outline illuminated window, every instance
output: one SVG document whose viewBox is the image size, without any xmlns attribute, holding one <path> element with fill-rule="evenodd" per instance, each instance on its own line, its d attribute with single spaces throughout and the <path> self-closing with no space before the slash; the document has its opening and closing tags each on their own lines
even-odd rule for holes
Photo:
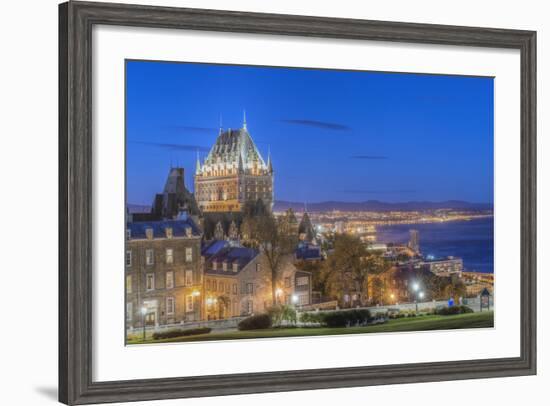
<svg viewBox="0 0 550 406">
<path fill-rule="evenodd" d="M 171 289 L 174 288 L 174 272 L 171 271 L 166 273 L 166 287 L 167 289 Z"/>
<path fill-rule="evenodd" d="M 150 291 L 155 289 L 155 281 L 154 274 L 147 274 L 146 277 L 146 290 Z"/>
<path fill-rule="evenodd" d="M 173 249 L 169 248 L 167 248 L 166 251 L 166 264 L 172 264 L 174 261 Z"/>
<path fill-rule="evenodd" d="M 296 282 L 297 286 L 301 286 L 308 285 L 308 277 L 298 277 L 296 280 Z"/>
<path fill-rule="evenodd" d="M 189 295 L 186 298 L 186 311 L 189 312 L 193 311 L 193 296 Z"/>
<path fill-rule="evenodd" d="M 185 254 L 186 262 L 192 262 L 193 258 L 193 252 L 192 248 L 189 247 L 185 249 Z"/>
<path fill-rule="evenodd" d="M 169 315 L 173 315 L 175 311 L 175 299 L 172 297 L 167 297 L 166 300 L 166 314 Z"/>
<path fill-rule="evenodd" d="M 154 263 L 154 253 L 153 249 L 147 249 L 146 252 L 146 265 L 153 265 Z"/>
<path fill-rule="evenodd" d="M 186 270 L 185 273 L 185 284 L 188 286 L 193 284 L 193 271 L 191 270 Z"/>
<path fill-rule="evenodd" d="M 126 278 L 126 293 L 132 293 L 132 277 L 131 275 L 127 275 Z"/>
</svg>

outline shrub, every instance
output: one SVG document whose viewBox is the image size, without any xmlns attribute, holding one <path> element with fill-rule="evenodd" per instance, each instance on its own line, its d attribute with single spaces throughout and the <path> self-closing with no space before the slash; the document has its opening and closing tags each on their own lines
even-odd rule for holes
<svg viewBox="0 0 550 406">
<path fill-rule="evenodd" d="M 257 314 L 259 315 L 254 315 L 246 318 L 239 322 L 238 327 L 239 330 L 245 330 L 266 329 L 272 327 L 272 317 L 268 314 Z"/>
<path fill-rule="evenodd" d="M 311 323 L 322 324 L 323 322 L 323 317 L 321 313 L 311 313 L 305 312 L 307 313 L 301 313 L 300 316 L 300 321 L 303 323 Z"/>
<path fill-rule="evenodd" d="M 351 326 L 359 324 L 365 324 L 371 317 L 370 311 L 367 309 L 355 309 L 351 310 L 348 310 L 329 312 L 322 314 L 322 323 L 328 327 L 344 327 Z"/>
<path fill-rule="evenodd" d="M 276 326 L 280 325 L 282 321 L 286 321 L 291 324 L 295 324 L 297 320 L 297 314 L 295 308 L 291 306 L 285 305 L 277 305 L 271 307 L 268 311 L 270 318 L 271 316 L 272 324 Z"/>
<path fill-rule="evenodd" d="M 170 338 L 182 337 L 186 336 L 203 334 L 207 334 L 211 332 L 211 328 L 205 327 L 200 328 L 186 329 L 173 329 L 160 332 L 154 332 L 152 336 L 153 339 L 156 340 Z"/>
<path fill-rule="evenodd" d="M 442 315 L 453 315 L 469 313 L 473 313 L 473 311 L 470 307 L 462 305 L 457 306 L 444 307 L 437 309 L 437 314 Z"/>
</svg>

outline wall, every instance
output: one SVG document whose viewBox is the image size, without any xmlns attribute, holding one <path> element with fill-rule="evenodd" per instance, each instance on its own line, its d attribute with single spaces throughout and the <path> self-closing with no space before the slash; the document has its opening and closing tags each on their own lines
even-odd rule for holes
<svg viewBox="0 0 550 406">
<path fill-rule="evenodd" d="M 54 404 L 56 396 L 57 336 L 57 25 L 57 0 L 29 0 L 5 2 L 2 7 L 0 80 L 1 127 L 0 170 L 2 174 L 2 196 L 0 202 L 3 218 L 1 237 L 2 300 L 3 304 L 0 353 L 3 389 L 0 393 L 1 403 L 12 405 L 38 405 Z M 185 400 L 185 405 L 230 405 L 331 404 L 424 405 L 458 405 L 475 402 L 482 404 L 525 404 L 528 398 L 539 404 L 535 399 L 548 393 L 548 352 L 543 345 L 550 321 L 550 304 L 540 296 L 550 287 L 546 272 L 550 264 L 548 251 L 541 250 L 550 244 L 548 227 L 549 221 L 546 209 L 550 204 L 548 180 L 543 188 L 543 179 L 548 179 L 550 163 L 542 161 L 542 154 L 548 152 L 550 141 L 544 135 L 548 128 L 550 49 L 550 23 L 546 2 L 529 0 L 517 1 L 474 1 L 464 0 L 459 2 L 394 0 L 372 2 L 301 0 L 216 0 L 162 1 L 146 0 L 150 4 L 332 16 L 538 30 L 538 40 L 539 232 L 539 375 L 535 377 L 513 378 L 285 393 Z M 148 405 L 177 405 L 183 401 L 144 402 Z M 20 214 L 28 218 L 21 221 Z"/>
</svg>

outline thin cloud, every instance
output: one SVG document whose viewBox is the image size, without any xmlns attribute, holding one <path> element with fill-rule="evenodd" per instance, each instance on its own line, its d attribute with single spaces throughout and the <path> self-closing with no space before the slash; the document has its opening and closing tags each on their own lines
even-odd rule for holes
<svg viewBox="0 0 550 406">
<path fill-rule="evenodd" d="M 197 152 L 195 151 L 204 152 L 209 152 L 210 148 L 198 145 L 184 144 L 157 143 L 156 142 L 134 141 L 130 141 L 130 143 L 144 145 L 166 149 L 172 151 L 190 151 Z"/>
<path fill-rule="evenodd" d="M 213 127 L 188 126 L 184 125 L 175 125 L 171 126 L 167 126 L 164 128 L 171 130 L 173 130 L 183 132 L 189 132 L 193 133 L 206 134 L 206 133 L 210 134 L 217 131 L 217 129 Z"/>
<path fill-rule="evenodd" d="M 349 158 L 355 159 L 366 160 L 385 160 L 390 158 L 388 156 L 370 155 L 354 155 Z"/>
<path fill-rule="evenodd" d="M 338 123 L 328 122 L 314 120 L 302 119 L 283 119 L 282 122 L 289 124 L 319 128 L 328 130 L 339 131 L 348 131 L 352 128 L 346 125 Z"/>
<path fill-rule="evenodd" d="M 374 190 L 364 189 L 366 190 L 358 189 L 351 189 L 349 190 L 342 190 L 341 193 L 354 194 L 408 194 L 417 193 L 418 191 L 413 189 L 395 190 Z"/>
</svg>

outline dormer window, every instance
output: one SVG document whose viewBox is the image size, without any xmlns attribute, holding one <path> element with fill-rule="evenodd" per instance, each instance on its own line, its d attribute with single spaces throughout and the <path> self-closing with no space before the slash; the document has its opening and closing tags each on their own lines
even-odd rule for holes
<svg viewBox="0 0 550 406">
<path fill-rule="evenodd" d="M 145 233 L 146 233 L 146 237 L 148 240 L 152 240 L 153 238 L 153 228 L 146 228 Z"/>
<path fill-rule="evenodd" d="M 165 227 L 165 234 L 167 239 L 171 239 L 173 236 L 173 229 L 171 227 L 167 227 L 166 229 Z"/>
<path fill-rule="evenodd" d="M 129 240 L 131 239 L 131 231 L 132 230 L 128 229 L 126 231 L 126 239 Z"/>
<path fill-rule="evenodd" d="M 227 263 L 228 262 L 224 261 L 222 267 L 223 265 L 223 271 L 227 271 Z"/>
<path fill-rule="evenodd" d="M 235 262 L 232 264 L 233 270 L 233 272 L 237 272 L 238 270 L 238 264 L 239 263 Z"/>
<path fill-rule="evenodd" d="M 190 227 L 186 227 L 185 230 L 186 236 L 188 237 L 192 237 L 192 228 Z"/>
<path fill-rule="evenodd" d="M 215 261 L 212 261 L 212 268 L 213 270 L 217 270 L 217 261 L 213 260 Z"/>
</svg>

